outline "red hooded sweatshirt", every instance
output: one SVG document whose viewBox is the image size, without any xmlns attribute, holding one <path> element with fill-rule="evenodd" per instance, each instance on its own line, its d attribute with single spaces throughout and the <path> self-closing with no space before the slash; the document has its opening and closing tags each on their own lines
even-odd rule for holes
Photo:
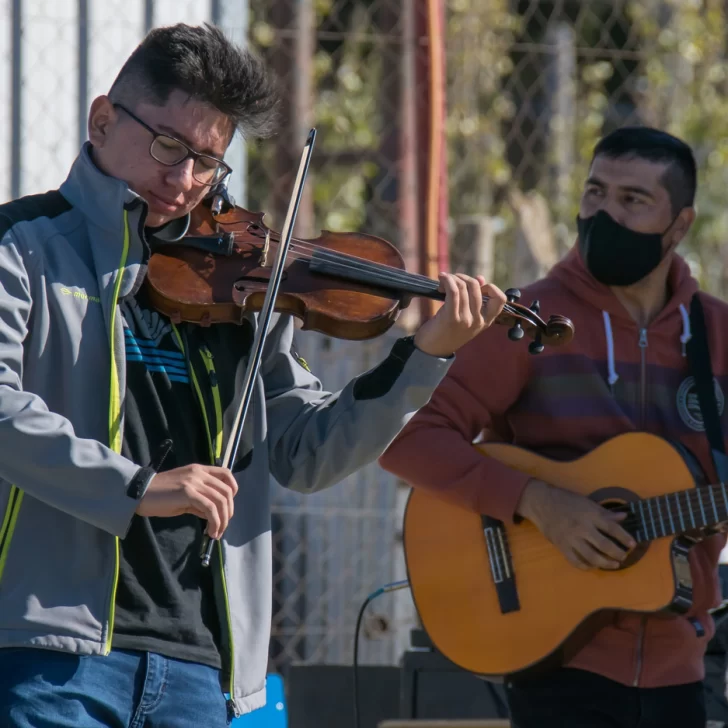
<svg viewBox="0 0 728 728">
<path fill-rule="evenodd" d="M 477 452 L 471 443 L 482 434 L 487 441 L 505 441 L 554 459 L 567 460 L 584 455 L 605 441 L 625 432 L 645 431 L 684 443 L 699 460 L 712 483 L 716 477 L 688 368 L 684 345 L 690 339 L 689 304 L 698 287 L 683 259 L 676 255 L 669 274 L 670 302 L 646 329 L 640 330 L 609 288 L 597 282 L 587 271 L 576 247 L 545 278 L 522 290 L 521 303 L 539 299 L 543 315 L 560 314 L 572 319 L 576 333 L 569 346 L 548 348 L 539 356 L 528 355 L 526 342 L 509 342 L 502 326 L 493 326 L 460 350 L 450 370 L 426 406 L 415 415 L 379 461 L 382 466 L 416 488 L 420 487 L 462 506 L 510 523 L 529 477 Z M 694 606 L 686 616 L 670 619 L 622 614 L 598 633 L 568 665 L 594 672 L 623 684 L 650 687 L 674 685 L 701 680 L 704 674 L 704 650 L 715 629 L 708 611 L 721 601 L 716 566 L 726 537 L 718 534 L 691 549 Z M 723 393 L 728 389 L 728 349 L 722 341 L 728 329 L 728 305 L 702 292 L 713 370 Z M 718 401 L 724 432 L 728 432 L 723 396 Z M 705 631 L 703 637 L 690 618 L 696 619 Z"/>
</svg>

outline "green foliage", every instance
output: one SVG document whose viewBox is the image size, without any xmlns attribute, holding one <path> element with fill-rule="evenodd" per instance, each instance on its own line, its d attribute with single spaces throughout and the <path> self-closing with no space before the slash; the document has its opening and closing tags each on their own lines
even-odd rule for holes
<svg viewBox="0 0 728 728">
<path fill-rule="evenodd" d="M 701 283 L 706 289 L 719 296 L 728 294 L 728 257 L 725 252 L 728 239 L 728 210 L 725 194 L 728 184 L 728 62 L 726 51 L 726 9 L 722 0 L 633 0 L 630 8 L 632 20 L 641 37 L 640 46 L 645 59 L 636 86 L 646 122 L 663 128 L 688 142 L 695 150 L 699 168 L 697 204 L 698 216 L 685 245 L 688 259 Z"/>
</svg>

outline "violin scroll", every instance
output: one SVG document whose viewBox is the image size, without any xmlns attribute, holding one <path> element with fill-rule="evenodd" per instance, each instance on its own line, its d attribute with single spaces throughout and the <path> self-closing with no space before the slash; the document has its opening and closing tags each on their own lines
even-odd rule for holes
<svg viewBox="0 0 728 728">
<path fill-rule="evenodd" d="M 526 336 L 532 339 L 528 347 L 530 354 L 540 354 L 546 346 L 559 346 L 567 344 L 572 340 L 574 333 L 574 325 L 568 318 L 560 315 L 551 315 L 546 323 L 539 315 L 541 302 L 534 300 L 529 307 L 517 303 L 522 294 L 518 289 L 510 288 L 505 291 L 507 302 L 500 316 L 496 319 L 496 323 L 509 327 L 508 336 L 511 341 L 517 341 Z"/>
</svg>

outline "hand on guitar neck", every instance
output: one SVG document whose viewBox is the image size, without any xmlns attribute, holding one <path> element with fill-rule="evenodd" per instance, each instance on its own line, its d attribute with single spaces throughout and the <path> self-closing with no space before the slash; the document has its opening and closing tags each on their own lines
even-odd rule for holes
<svg viewBox="0 0 728 728">
<path fill-rule="evenodd" d="M 618 524 L 627 514 L 622 512 L 612 512 L 584 496 L 546 483 L 537 479 L 531 479 L 524 490 L 517 508 L 517 514 L 533 523 L 549 541 L 553 543 L 573 566 L 583 569 L 596 568 L 617 569 L 628 555 L 628 550 L 635 546 L 635 540 Z M 617 544 L 623 544 L 624 549 Z"/>
</svg>

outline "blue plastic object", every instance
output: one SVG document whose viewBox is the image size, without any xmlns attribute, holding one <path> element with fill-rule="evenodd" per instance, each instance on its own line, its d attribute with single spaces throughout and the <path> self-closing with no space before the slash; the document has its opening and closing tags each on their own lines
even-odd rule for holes
<svg viewBox="0 0 728 728">
<path fill-rule="evenodd" d="M 233 720 L 231 724 L 232 728 L 288 728 L 288 722 L 283 681 L 280 675 L 274 674 L 268 674 L 266 680 L 267 703 L 263 707 Z"/>
</svg>

